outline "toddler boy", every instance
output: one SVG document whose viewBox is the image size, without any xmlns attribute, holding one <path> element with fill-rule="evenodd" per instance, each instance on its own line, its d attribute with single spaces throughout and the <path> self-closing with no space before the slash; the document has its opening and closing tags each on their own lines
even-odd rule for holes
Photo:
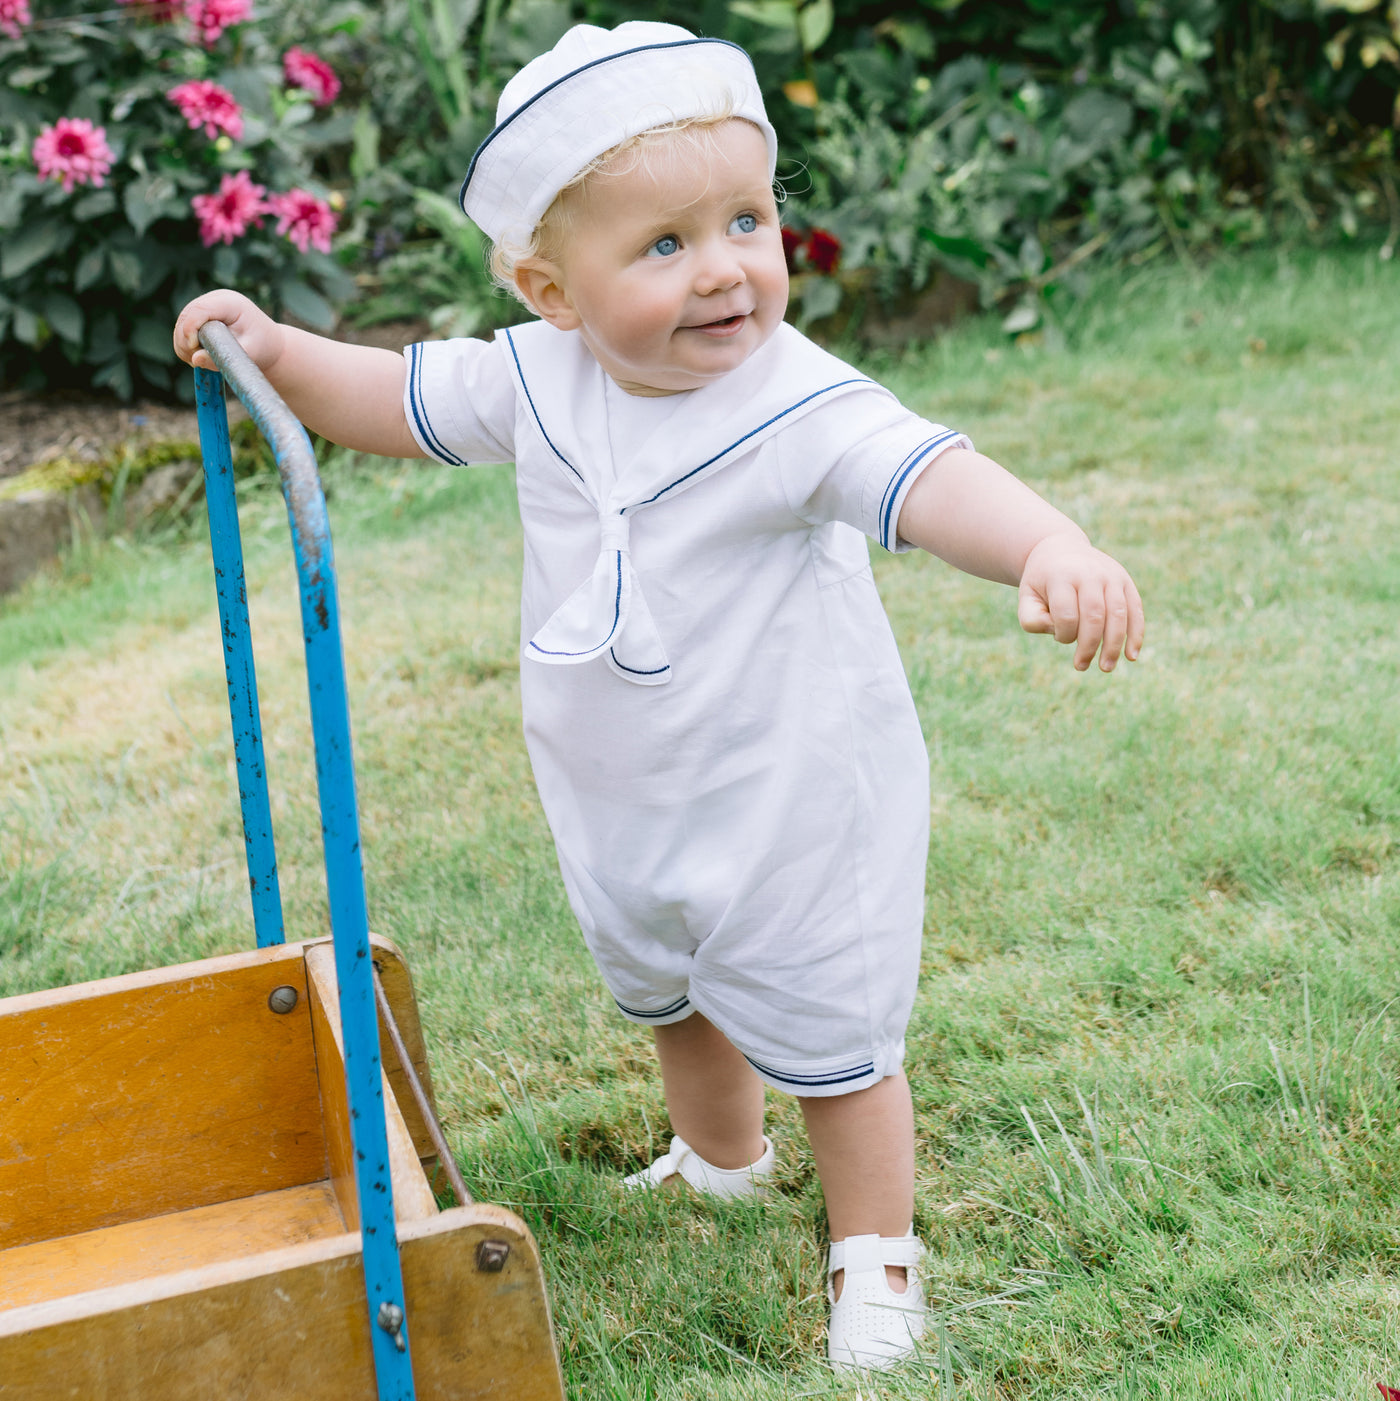
<svg viewBox="0 0 1400 1401">
<path fill-rule="evenodd" d="M 494 339 L 415 344 L 404 355 L 338 344 L 274 323 L 238 293 L 210 292 L 183 310 L 174 333 L 181 357 L 207 366 L 196 332 L 205 319 L 223 319 L 305 424 L 334 441 L 365 451 L 451 463 L 515 461 L 524 540 L 521 689 L 525 736 L 571 904 L 621 1014 L 653 1030 L 674 1134 L 669 1153 L 626 1182 L 644 1189 L 677 1177 L 704 1194 L 752 1195 L 773 1169 L 773 1147 L 763 1133 L 764 1084 L 800 1097 L 826 1201 L 831 1236 L 829 1357 L 836 1366 L 884 1367 L 915 1350 L 925 1319 L 913 1218 L 914 1138 L 902 1043 L 918 976 L 928 825 L 927 756 L 902 667 L 871 576 L 864 534 L 892 551 L 923 547 L 968 572 L 1019 586 L 1021 626 L 1073 644 L 1078 669 L 1139 654 L 1143 609 L 1130 577 L 1065 517 L 951 431 L 908 412 L 886 391 L 783 323 L 788 287 L 773 182 L 777 142 L 743 50 L 669 25 L 638 21 L 610 31 L 579 25 L 510 81 L 461 191 L 464 209 L 492 240 L 495 272 L 540 318 Z"/>
</svg>

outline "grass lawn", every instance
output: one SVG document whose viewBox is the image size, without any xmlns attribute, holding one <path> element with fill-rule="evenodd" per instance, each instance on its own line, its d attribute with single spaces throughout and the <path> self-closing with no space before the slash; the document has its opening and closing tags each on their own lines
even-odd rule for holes
<svg viewBox="0 0 1400 1401">
<path fill-rule="evenodd" d="M 373 927 L 402 944 L 414 968 L 444 1119 L 474 1190 L 522 1211 L 544 1248 L 570 1396 L 581 1398 L 965 1397 L 970 1398 L 1371 1398 L 1400 1381 L 1400 420 L 1400 269 L 1360 253 L 1275 254 L 1107 281 L 1069 319 L 1067 349 L 1009 347 L 994 322 L 968 323 L 934 344 L 866 365 L 922 413 L 957 426 L 1079 520 L 1133 571 L 1149 608 L 1148 643 L 1140 665 L 1076 675 L 1067 650 L 1017 632 L 1013 593 L 913 556 L 875 562 L 929 741 L 934 820 L 922 978 L 907 1046 L 919 1138 L 917 1225 L 926 1241 L 934 1317 L 922 1366 L 859 1387 L 824 1370 L 823 1207 L 795 1104 L 770 1095 L 782 1190 L 761 1207 L 622 1197 L 616 1178 L 664 1148 L 668 1129 L 648 1037 L 612 1012 L 567 908 L 518 731 L 518 529 L 510 471 L 340 460 L 330 463 Z M 250 947 L 252 942 L 213 589 L 204 539 L 189 533 L 88 546 L 0 607 L 0 995 Z M 286 518 L 269 482 L 247 483 L 244 523 L 289 934 L 325 932 L 309 736 Z"/>
</svg>

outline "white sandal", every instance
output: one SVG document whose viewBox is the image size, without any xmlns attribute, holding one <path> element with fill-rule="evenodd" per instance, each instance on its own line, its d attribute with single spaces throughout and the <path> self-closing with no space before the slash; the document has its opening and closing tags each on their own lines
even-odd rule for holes
<svg viewBox="0 0 1400 1401">
<path fill-rule="evenodd" d="M 891 1238 L 872 1235 L 850 1236 L 831 1245 L 828 1270 L 828 1297 L 832 1304 L 828 1338 L 828 1359 L 835 1369 L 881 1370 L 913 1355 L 924 1332 L 926 1306 L 918 1270 L 924 1247 L 915 1235 Z M 908 1287 L 902 1294 L 889 1287 L 884 1267 L 905 1267 Z M 835 1299 L 830 1277 L 838 1270 L 845 1270 L 840 1299 Z"/>
<path fill-rule="evenodd" d="M 775 1154 L 771 1140 L 765 1135 L 763 1153 L 754 1163 L 734 1170 L 721 1169 L 707 1162 L 678 1136 L 673 1136 L 669 1151 L 646 1168 L 623 1179 L 622 1186 L 628 1189 L 653 1189 L 676 1177 L 680 1178 L 699 1194 L 720 1198 L 758 1197 L 765 1194 L 765 1182 L 774 1172 Z"/>
</svg>

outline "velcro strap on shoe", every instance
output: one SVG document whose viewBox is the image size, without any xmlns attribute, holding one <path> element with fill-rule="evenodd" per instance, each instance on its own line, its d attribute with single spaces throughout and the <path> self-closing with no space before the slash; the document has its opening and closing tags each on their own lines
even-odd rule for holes
<svg viewBox="0 0 1400 1401">
<path fill-rule="evenodd" d="M 672 1140 L 672 1155 L 676 1164 L 675 1169 L 689 1185 L 703 1194 L 726 1198 L 755 1196 L 761 1191 L 762 1182 L 772 1174 L 775 1158 L 772 1142 L 765 1135 L 763 1154 L 753 1163 L 734 1170 L 721 1169 L 711 1164 L 677 1137 Z"/>
<path fill-rule="evenodd" d="M 828 1274 L 844 1269 L 853 1274 L 879 1269 L 886 1266 L 911 1268 L 920 1262 L 924 1248 L 920 1240 L 912 1234 L 901 1237 L 883 1237 L 871 1234 L 847 1237 L 844 1241 L 831 1243 Z"/>
</svg>

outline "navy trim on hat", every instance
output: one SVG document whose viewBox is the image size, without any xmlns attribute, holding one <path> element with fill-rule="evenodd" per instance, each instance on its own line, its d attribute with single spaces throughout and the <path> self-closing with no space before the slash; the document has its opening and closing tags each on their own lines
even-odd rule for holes
<svg viewBox="0 0 1400 1401">
<path fill-rule="evenodd" d="M 698 44 L 719 44 L 736 49 L 748 59 L 748 53 L 739 45 L 727 40 L 701 37 L 640 46 L 597 58 L 565 74 L 536 93 L 501 122 L 486 136 L 475 152 L 459 191 L 459 205 L 466 214 L 465 195 L 478 163 L 487 146 L 517 118 L 536 102 L 557 87 L 584 72 L 605 63 L 646 51 L 675 48 Z"/>
</svg>

